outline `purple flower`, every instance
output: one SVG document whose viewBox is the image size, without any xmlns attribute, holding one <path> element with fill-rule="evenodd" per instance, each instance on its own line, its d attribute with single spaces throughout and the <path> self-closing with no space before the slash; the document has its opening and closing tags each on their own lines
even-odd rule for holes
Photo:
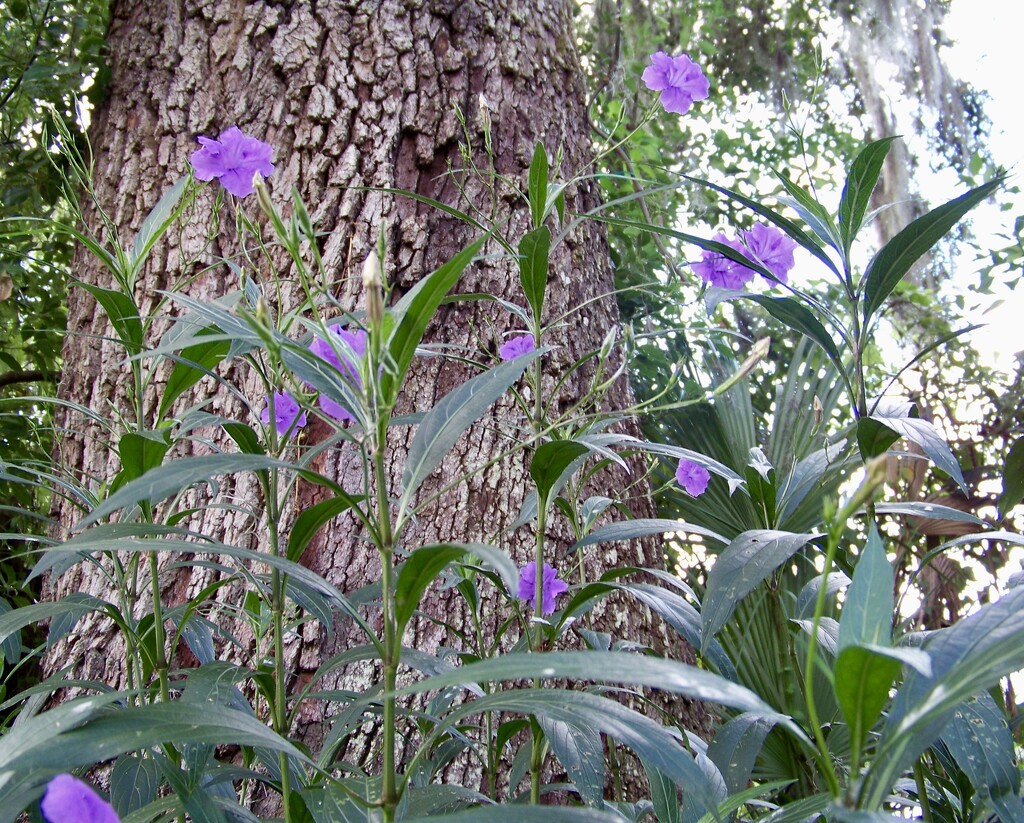
<svg viewBox="0 0 1024 823">
<path fill-rule="evenodd" d="M 704 282 L 709 283 L 717 287 L 729 289 L 741 289 L 752 279 L 754 274 L 753 270 L 734 261 L 724 255 L 714 251 L 704 250 L 701 261 L 690 264 L 694 271 L 700 275 Z M 718 232 L 712 240 L 728 246 L 742 254 L 747 254 L 746 250 L 739 242 L 728 239 L 723 233 Z"/>
<path fill-rule="evenodd" d="M 558 578 L 556 568 L 544 562 L 542 589 L 543 593 L 542 608 L 542 615 L 547 616 L 555 610 L 555 598 L 568 590 L 568 584 Z M 536 592 L 536 561 L 530 561 L 520 571 L 519 583 L 517 593 L 519 599 L 528 600 L 536 612 L 535 596 Z"/>
<path fill-rule="evenodd" d="M 335 338 L 333 343 L 319 337 L 309 346 L 312 353 L 331 364 L 341 373 L 342 377 L 356 389 L 361 389 L 362 385 L 358 361 L 365 357 L 367 337 L 365 330 L 348 331 L 339 325 L 330 325 L 327 332 Z M 342 422 L 355 420 L 354 415 L 334 400 L 322 394 L 319 398 L 319 403 L 324 412 L 334 419 Z"/>
<path fill-rule="evenodd" d="M 307 424 L 307 416 L 298 403 L 289 393 L 273 393 L 274 430 L 281 433 L 289 432 L 293 433 Z M 261 420 L 265 425 L 270 424 L 270 397 L 266 401 L 267 405 L 261 413 Z"/>
<path fill-rule="evenodd" d="M 510 338 L 499 347 L 499 355 L 502 361 L 507 361 L 512 360 L 535 350 L 535 342 L 532 334 L 522 334 Z"/>
<path fill-rule="evenodd" d="M 788 274 L 795 264 L 794 252 L 798 244 L 778 228 L 765 224 L 755 224 L 751 230 L 742 232 L 746 248 L 750 257 L 756 260 L 775 275 L 777 279 L 783 283 L 787 282 Z"/>
<path fill-rule="evenodd" d="M 697 497 L 705 492 L 709 484 L 710 474 L 701 464 L 685 459 L 680 459 L 675 475 L 677 482 L 692 496 Z"/>
<path fill-rule="evenodd" d="M 709 82 L 700 69 L 685 53 L 673 58 L 660 50 L 651 56 L 651 64 L 643 71 L 642 78 L 648 89 L 661 92 L 661 101 L 666 111 L 684 115 L 691 107 L 694 101 L 707 98 L 709 93 Z"/>
<path fill-rule="evenodd" d="M 221 183 L 230 193 L 240 197 L 248 196 L 254 192 L 253 177 L 257 172 L 265 178 L 274 171 L 273 158 L 273 148 L 268 144 L 242 133 L 238 126 L 232 126 L 222 133 L 218 141 L 200 135 L 197 139 L 203 147 L 192 154 L 190 159 L 196 179 L 203 181 L 219 178 Z"/>
<path fill-rule="evenodd" d="M 119 819 L 111 805 L 105 801 L 87 784 L 69 774 L 61 774 L 50 780 L 40 806 L 42 812 L 48 823 L 119 823 Z"/>
</svg>

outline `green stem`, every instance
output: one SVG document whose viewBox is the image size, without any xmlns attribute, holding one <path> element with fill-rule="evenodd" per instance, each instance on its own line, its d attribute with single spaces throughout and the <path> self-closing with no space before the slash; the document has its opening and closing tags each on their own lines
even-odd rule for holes
<svg viewBox="0 0 1024 823">
<path fill-rule="evenodd" d="M 914 771 L 915 781 L 917 786 L 918 800 L 922 810 L 922 817 L 923 823 L 933 823 L 934 818 L 931 810 L 927 792 L 927 784 L 924 773 L 921 760 L 919 757 L 915 762 L 914 767 Z"/>
<path fill-rule="evenodd" d="M 383 420 L 378 423 L 375 442 L 373 446 L 373 456 L 380 543 L 378 547 L 382 565 L 382 597 L 384 632 L 384 655 L 382 660 L 384 671 L 382 779 L 381 804 L 385 823 L 393 822 L 399 799 L 396 775 L 396 700 L 394 695 L 401 650 L 401 638 L 398 632 L 395 614 L 394 573 L 394 537 L 392 532 L 390 507 L 384 463 L 384 447 L 387 431 L 387 417 L 382 415 Z"/>
<path fill-rule="evenodd" d="M 824 613 L 827 590 L 827 582 L 847 521 L 867 503 L 871 501 L 876 490 L 885 480 L 885 468 L 884 457 L 871 462 L 867 467 L 867 476 L 842 509 L 832 520 L 828 535 L 828 542 L 821 582 L 817 596 L 810 640 L 808 646 L 804 672 L 804 692 L 807 706 L 808 718 L 818 749 L 818 761 L 834 798 L 838 798 L 840 793 L 839 783 L 818 717 L 813 687 L 813 676 L 818 640 L 818 632 Z"/>
<path fill-rule="evenodd" d="M 547 500 L 539 500 L 534 558 L 535 568 L 534 618 L 532 647 L 531 651 L 538 652 L 542 650 L 544 638 L 544 627 L 540 621 L 543 611 L 543 585 L 544 535 L 546 528 Z M 532 731 L 531 774 L 531 803 L 538 804 L 540 800 L 540 792 L 541 770 L 543 762 L 543 745 L 541 729 L 534 719 L 531 724 Z M 534 678 L 533 688 L 541 688 L 542 684 L 540 678 Z"/>
<path fill-rule="evenodd" d="M 287 578 L 275 566 L 271 571 L 271 605 L 274 665 L 274 703 L 271 714 L 274 731 L 283 738 L 287 737 L 289 726 L 287 706 L 287 689 L 283 639 L 284 633 L 284 615 Z M 269 473 L 262 476 L 267 507 L 270 552 L 275 557 L 280 556 L 280 542 L 278 528 L 280 517 L 280 507 L 278 497 L 278 469 L 271 469 Z M 291 774 L 287 755 L 283 751 L 279 756 L 281 776 L 281 791 L 285 823 L 292 823 L 291 801 Z"/>
</svg>

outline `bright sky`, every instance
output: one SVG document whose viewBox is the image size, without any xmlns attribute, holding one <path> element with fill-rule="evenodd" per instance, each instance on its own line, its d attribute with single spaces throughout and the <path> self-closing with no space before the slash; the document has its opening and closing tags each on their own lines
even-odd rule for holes
<svg viewBox="0 0 1024 823">
<path fill-rule="evenodd" d="M 946 33 L 956 44 L 943 55 L 953 74 L 988 93 L 985 110 L 992 122 L 990 146 L 993 157 L 1012 173 L 1012 182 L 1024 189 L 1024 123 L 1021 112 L 1020 75 L 1021 57 L 1020 33 L 1024 26 L 1024 4 L 1002 0 L 953 0 L 945 26 Z M 1005 291 L 1003 304 L 974 319 L 990 324 L 972 335 L 972 343 L 983 353 L 992 357 L 996 365 L 1008 372 L 1013 368 L 1015 352 L 1024 350 L 1024 334 L 1021 330 L 1021 320 L 1024 315 L 1024 285 L 1018 285 L 1014 292 Z M 974 214 L 974 226 L 979 242 L 998 248 L 1008 245 L 1008 240 L 998 236 L 1011 234 L 1016 217 L 1024 214 L 1024 195 L 1017 195 L 1013 209 L 1003 213 L 992 207 L 980 207 Z M 972 275 L 976 264 L 969 259 L 960 262 Z M 941 202 L 942 193 L 936 193 L 935 203 Z"/>
</svg>

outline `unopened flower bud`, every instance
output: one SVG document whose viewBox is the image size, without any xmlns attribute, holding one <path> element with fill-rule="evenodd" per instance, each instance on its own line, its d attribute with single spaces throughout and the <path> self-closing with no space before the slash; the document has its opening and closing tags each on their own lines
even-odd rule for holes
<svg viewBox="0 0 1024 823">
<path fill-rule="evenodd" d="M 371 329 L 379 329 L 383 322 L 384 307 L 383 302 L 383 283 L 381 273 L 380 260 L 375 252 L 368 255 L 364 263 L 362 276 L 366 299 L 368 321 Z"/>
<path fill-rule="evenodd" d="M 255 315 L 257 322 L 269 329 L 272 325 L 272 321 L 269 308 L 263 296 L 261 294 L 256 303 L 255 310 Z"/>
<path fill-rule="evenodd" d="M 274 211 L 270 198 L 269 191 L 260 172 L 256 171 L 253 175 L 252 181 L 259 205 L 267 215 L 273 215 Z"/>
</svg>

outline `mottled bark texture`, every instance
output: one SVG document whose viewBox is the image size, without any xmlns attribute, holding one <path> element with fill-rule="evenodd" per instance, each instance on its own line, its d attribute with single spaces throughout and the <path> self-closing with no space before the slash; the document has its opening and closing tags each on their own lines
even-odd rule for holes
<svg viewBox="0 0 1024 823">
<path fill-rule="evenodd" d="M 355 188 L 388 187 L 411 190 L 456 206 L 491 209 L 491 193 L 483 180 L 468 175 L 463 195 L 446 171 L 463 166 L 458 147 L 465 136 L 456 111 L 464 113 L 475 162 L 486 169 L 483 128 L 489 121 L 495 172 L 524 187 L 535 142 L 542 139 L 552 157 L 562 152 L 562 176 L 588 171 L 590 145 L 583 90 L 572 38 L 570 3 L 559 0 L 501 0 L 497 2 L 242 2 L 238 0 L 116 2 L 109 37 L 112 80 L 108 98 L 93 124 L 96 188 L 104 209 L 129 238 L 165 189 L 183 174 L 197 134 L 216 136 L 231 124 L 274 145 L 277 169 L 268 181 L 273 200 L 286 212 L 293 186 L 300 192 L 325 238 L 321 249 L 334 295 L 350 309 L 362 304 L 360 268 L 382 229 L 386 240 L 385 275 L 398 295 L 461 249 L 474 235 L 466 224 L 414 200 Z M 618 321 L 608 254 L 600 227 L 584 222 L 554 251 L 546 314 L 548 322 L 574 311 L 546 335 L 555 351 L 544 360 L 549 380 L 599 342 Z M 403 541 L 407 548 L 439 541 L 495 541 L 524 563 L 532 540 L 528 528 L 504 533 L 518 514 L 527 472 L 521 455 L 475 474 L 422 513 Z M 236 255 L 227 214 L 221 214 L 221 234 L 210 243 L 205 235 L 217 185 L 204 192 L 186 229 L 158 247 L 139 286 L 144 305 L 152 305 L 156 291 L 193 276 L 186 293 L 213 299 L 238 284 L 220 258 Z M 103 315 L 85 291 L 71 292 L 64 397 L 105 414 L 123 404 L 119 355 L 101 336 L 110 332 Z M 348 593 L 379 579 L 379 557 L 360 536 L 355 520 L 342 516 L 317 537 L 301 561 Z M 444 306 L 428 331 L 427 341 L 489 349 L 517 322 L 492 302 L 473 301 Z M 460 443 L 424 488 L 420 498 L 506 447 L 522 420 L 511 403 L 502 403 Z M 77 417 L 68 416 L 59 460 L 95 489 L 119 468 L 108 441 Z M 107 625 L 84 621 L 50 663 L 78 660 L 77 674 L 119 683 L 124 670 Z M 433 359 L 416 363 L 404 393 L 405 410 L 424 410 L 472 374 L 455 363 Z M 344 622 L 331 637 L 316 623 L 306 623 L 288 645 L 293 677 L 301 683 L 326 657 L 356 640 Z M 261 549 L 262 524 L 238 510 L 221 509 L 195 514 L 188 527 L 233 544 Z M 467 270 L 456 291 L 493 295 L 525 305 L 512 261 L 506 258 L 476 264 Z M 589 619 L 592 627 L 663 649 L 669 641 L 637 605 L 621 603 Z M 631 545 L 587 556 L 590 574 L 618 564 L 660 565 L 658 547 Z M 167 606 L 196 595 L 214 576 L 200 568 L 167 570 L 162 582 Z M 513 239 L 529 228 L 526 204 L 499 182 L 493 204 L 497 220 L 507 220 Z M 362 480 L 350 452 L 332 450 L 321 455 L 316 468 L 355 490 Z M 423 620 L 406 635 L 406 643 L 429 653 L 455 642 L 445 627 Z M 457 626 L 468 620 L 460 600 L 431 591 L 423 609 Z M 258 485 L 245 475 L 224 480 L 219 497 L 258 508 Z M 66 575 L 58 589 L 104 592 L 103 578 L 87 567 Z M 303 711 L 301 732 L 314 748 L 328 726 L 319 703 Z M 597 206 L 595 186 L 584 181 L 568 191 L 567 210 L 578 215 Z M 208 409 L 245 420 L 242 405 L 221 390 Z M 327 687 L 363 688 L 376 677 L 371 670 L 350 672 Z M 87 281 L 104 283 L 105 274 L 81 251 L 75 274 Z M 398 435 L 390 463 L 392 489 L 399 488 L 405 434 Z M 345 751 L 349 762 L 373 756 L 373 733 Z M 256 383 L 237 367 L 230 376 L 258 404 Z M 451 779 L 479 785 L 474 763 L 463 762 Z M 583 390 L 586 370 L 560 389 L 566 402 Z M 321 441 L 330 429 L 321 420 L 306 430 L 306 443 Z M 601 479 L 611 496 L 626 486 L 627 479 L 606 474 Z M 627 501 L 639 517 L 650 513 L 644 493 Z M 305 486 L 288 517 L 318 498 Z M 608 402 L 626 404 L 629 390 L 620 383 Z M 79 514 L 65 507 L 59 512 L 66 531 Z M 552 530 L 555 545 L 566 546 L 565 534 Z M 696 711 L 690 727 L 701 727 L 704 714 Z M 492 618 L 496 601 L 484 604 L 485 617 Z M 237 586 L 222 593 L 238 599 Z"/>
</svg>

